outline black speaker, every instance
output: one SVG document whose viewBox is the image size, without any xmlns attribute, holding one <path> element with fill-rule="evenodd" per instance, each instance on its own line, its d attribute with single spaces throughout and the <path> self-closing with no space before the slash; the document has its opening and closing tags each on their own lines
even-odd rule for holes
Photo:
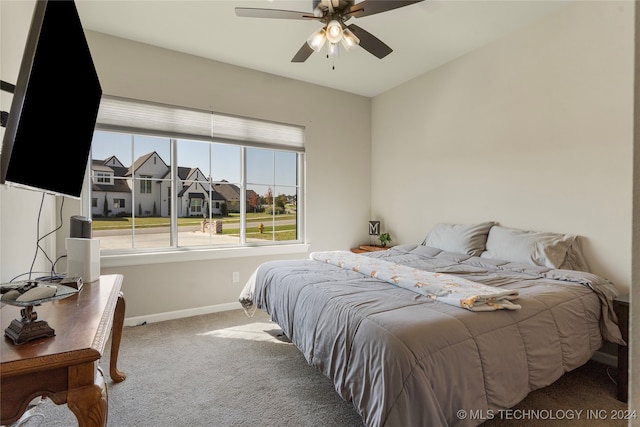
<svg viewBox="0 0 640 427">
<path fill-rule="evenodd" d="M 75 215 L 70 218 L 70 238 L 81 238 L 92 239 L 92 232 L 91 219 L 86 217 Z"/>
</svg>

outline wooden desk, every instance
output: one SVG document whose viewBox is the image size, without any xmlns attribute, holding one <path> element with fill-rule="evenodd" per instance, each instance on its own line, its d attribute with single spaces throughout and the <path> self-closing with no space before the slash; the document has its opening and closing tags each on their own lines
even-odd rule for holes
<svg viewBox="0 0 640 427">
<path fill-rule="evenodd" d="M 94 282 L 85 284 L 81 292 L 68 298 L 44 304 L 35 308 L 39 319 L 44 320 L 55 330 L 56 336 L 33 340 L 21 345 L 15 345 L 4 335 L 0 341 L 0 425 L 11 424 L 21 417 L 31 400 L 39 396 L 49 397 L 56 404 L 67 404 L 77 417 L 79 426 L 105 427 L 107 418 L 108 402 L 104 376 L 98 365 L 110 333 L 113 327 L 110 366 L 110 375 L 114 382 L 122 382 L 126 376 L 116 368 L 124 320 L 125 304 L 121 290 L 123 275 L 107 275 Z M 15 318 L 21 318 L 19 307 L 6 305 L 1 309 L 2 331 Z"/>
</svg>

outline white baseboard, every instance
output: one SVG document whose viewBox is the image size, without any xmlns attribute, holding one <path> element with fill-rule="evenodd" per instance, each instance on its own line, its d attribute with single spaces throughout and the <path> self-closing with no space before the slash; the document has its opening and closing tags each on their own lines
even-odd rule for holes
<svg viewBox="0 0 640 427">
<path fill-rule="evenodd" d="M 243 308 L 239 302 L 234 302 L 230 303 L 201 307 L 174 311 L 141 316 L 126 318 L 125 317 L 124 326 L 135 326 L 144 324 L 176 319 L 212 313 L 233 310 Z"/>
<path fill-rule="evenodd" d="M 599 362 L 615 368 L 617 368 L 617 356 L 609 353 L 604 352 L 599 350 L 593 355 L 591 359 L 597 362 Z"/>
</svg>

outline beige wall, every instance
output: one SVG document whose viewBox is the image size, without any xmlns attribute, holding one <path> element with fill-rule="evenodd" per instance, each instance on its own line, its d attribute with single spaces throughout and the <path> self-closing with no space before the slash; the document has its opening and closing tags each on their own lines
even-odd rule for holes
<svg viewBox="0 0 640 427">
<path fill-rule="evenodd" d="M 305 126 L 306 166 L 306 228 L 310 250 L 346 249 L 365 238 L 370 202 L 369 192 L 370 158 L 370 99 L 296 81 L 104 35 L 88 32 L 88 39 L 105 94 L 141 99 Z M 138 317 L 149 314 L 236 302 L 242 286 L 259 263 L 271 258 L 286 258 L 280 255 L 271 257 L 258 257 L 107 268 L 102 271 L 125 273 L 124 289 L 127 296 L 127 317 Z M 240 272 L 240 283 L 234 285 L 231 281 L 233 271 Z M 346 118 L 359 126 L 339 126 Z"/>
<path fill-rule="evenodd" d="M 347 249 L 368 238 L 366 224 L 369 219 L 370 202 L 369 179 L 370 175 L 371 99 L 367 98 L 150 46 L 87 31 L 87 36 L 104 94 L 154 101 L 305 126 L 306 166 L 306 232 L 310 250 Z M 294 255 L 257 256 L 104 268 L 101 273 L 124 273 L 123 289 L 127 298 L 127 318 L 161 313 L 236 303 L 242 286 L 260 262 L 276 258 L 307 257 L 306 253 Z M 13 271 L 28 270 L 35 248 L 35 221 L 40 194 L 4 187 L 0 192 L 0 201 L 2 220 L 0 251 L 2 258 L 1 280 L 8 280 Z M 2 9 L 2 78 L 10 81 L 15 80 L 33 8 L 33 2 L 0 2 Z M 50 254 L 65 254 L 64 237 L 68 236 L 68 220 L 71 215 L 82 213 L 79 201 L 66 199 L 63 213 L 64 227 L 51 241 Z M 49 200 L 44 213 L 46 231 L 51 230 L 57 219 L 56 204 Z M 232 283 L 232 272 L 240 272 L 240 283 Z"/>
<path fill-rule="evenodd" d="M 477 222 L 495 219 L 506 226 L 580 234 L 585 240 L 584 248 L 593 271 L 612 280 L 623 294 L 632 291 L 632 302 L 640 301 L 639 286 L 632 286 L 632 253 L 634 278 L 640 274 L 639 256 L 632 251 L 632 234 L 636 248 L 640 240 L 638 197 L 640 190 L 634 187 L 634 171 L 640 170 L 638 155 L 634 163 L 634 108 L 634 41 L 636 30 L 634 1 L 577 2 L 533 25 L 475 51 L 372 99 L 372 217 L 381 219 L 398 243 L 418 243 L 436 222 Z M 640 372 L 635 367 L 640 356 L 638 319 L 640 304 L 632 304 L 630 405 L 640 411 Z M 636 128 L 636 145 L 640 143 Z M 631 210 L 635 200 L 635 216 Z"/>
<path fill-rule="evenodd" d="M 0 186 L 0 282 L 4 283 L 23 273 L 36 272 L 33 277 L 37 277 L 50 270 L 50 265 L 43 252 L 36 249 L 38 216 L 42 197 L 40 193 L 4 186 Z M 15 84 L 34 5 L 34 1 L 10 2 L 0 1 L 0 78 L 8 83 Z M 44 196 L 43 213 L 40 218 L 41 236 L 57 226 L 55 213 L 55 196 Z M 53 258 L 56 253 L 56 236 L 54 235 L 40 241 L 42 249 Z M 9 111 L 13 95 L 0 90 L 0 111 Z M 0 126 L 0 140 L 4 135 L 4 128 Z M 34 269 L 30 268 L 35 256 Z M 21 280 L 29 276 L 20 276 Z"/>
<path fill-rule="evenodd" d="M 475 51 L 374 98 L 372 110 L 372 215 L 385 222 L 398 243 L 418 243 L 436 222 L 476 222 L 495 220 L 506 226 L 538 230 L 572 233 L 584 236 L 584 249 L 593 271 L 612 280 L 622 292 L 627 293 L 631 282 L 631 251 L 633 159 L 633 62 L 634 4 L 628 2 L 577 2 L 543 20 Z"/>
<path fill-rule="evenodd" d="M 471 222 L 495 219 L 508 226 L 575 233 L 586 237 L 585 248 L 594 270 L 612 279 L 624 292 L 631 284 L 632 187 L 633 179 L 633 2 L 582 2 L 373 99 L 373 108 L 368 99 L 294 81 L 92 33 L 88 34 L 105 93 L 299 124 L 307 126 L 307 233 L 312 250 L 349 248 L 367 236 L 360 228 L 370 217 L 383 220 L 383 229 L 392 233 L 395 244 L 420 242 L 432 225 L 440 221 Z M 105 268 L 103 273 L 124 273 L 128 318 L 235 302 L 241 285 L 231 284 L 231 271 L 240 271 L 242 283 L 258 264 L 271 256 Z M 0 280 L 5 281 L 29 268 L 35 248 L 35 224 L 40 197 L 37 193 L 2 187 L 0 191 Z M 34 2 L 1 2 L 0 73 L 4 81 L 15 81 Z M 51 196 L 45 200 L 42 228 L 50 231 L 58 219 Z M 68 235 L 66 224 L 70 215 L 80 213 L 79 202 L 67 201 L 64 214 L 65 227 L 59 237 Z M 635 369 L 633 403 L 639 410 L 638 373 Z M 55 252 L 56 236 L 43 243 L 47 252 Z M 11 96 L 0 94 L 1 108 L 7 111 Z M 345 116 L 359 126 L 340 127 Z M 36 262 L 37 268 L 47 267 L 41 255 Z M 633 235 L 636 246 L 640 233 L 636 224 Z M 637 360 L 639 338 L 631 351 Z M 634 279 L 640 270 L 637 258 L 634 263 Z M 639 288 L 635 286 L 633 300 L 640 300 Z M 64 254 L 60 237 L 56 249 Z M 636 319 L 639 304 L 631 307 Z M 336 124 L 328 132 L 326 123 Z"/>
</svg>

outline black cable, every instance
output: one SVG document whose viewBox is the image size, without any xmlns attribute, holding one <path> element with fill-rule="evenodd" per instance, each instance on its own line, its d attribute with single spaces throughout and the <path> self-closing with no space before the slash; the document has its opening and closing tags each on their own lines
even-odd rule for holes
<svg viewBox="0 0 640 427">
<path fill-rule="evenodd" d="M 34 271 L 31 273 L 36 274 L 41 274 L 46 275 L 42 277 L 47 277 L 51 275 L 50 271 Z M 6 283 L 11 283 L 20 277 L 31 274 L 29 273 L 22 273 L 16 276 L 15 276 Z"/>
<path fill-rule="evenodd" d="M 42 211 L 45 195 L 43 191 L 37 218 L 37 236 L 38 238 L 34 255 L 29 271 L 29 276 L 28 280 L 31 281 L 31 276 L 33 268 L 34 267 L 38 252 L 39 248 L 39 243 L 38 245 L 40 230 L 39 232 L 40 224 L 40 219 Z"/>
<path fill-rule="evenodd" d="M 58 275 L 55 271 L 55 265 L 62 259 L 67 257 L 67 255 L 62 255 L 57 258 L 52 267 L 52 269 L 51 273 L 54 277 Z"/>
<path fill-rule="evenodd" d="M 38 247 L 49 261 L 51 265 L 51 279 L 56 275 L 55 270 L 55 265 L 60 258 L 58 258 L 54 263 L 51 259 L 46 252 L 40 245 L 40 241 L 61 229 L 63 225 L 62 215 L 65 198 L 63 196 L 62 198 L 59 215 L 60 221 L 60 225 L 48 233 L 38 239 L 37 242 Z"/>
<path fill-rule="evenodd" d="M 32 277 L 33 268 L 39 251 L 43 251 L 42 252 L 51 265 L 50 275 L 52 279 L 55 275 L 55 265 L 60 258 L 59 258 L 54 262 L 48 255 L 44 249 L 39 243 L 44 239 L 57 231 L 62 228 L 63 224 L 62 215 L 64 203 L 65 198 L 63 196 L 60 208 L 60 225 L 54 229 L 44 235 L 45 236 L 40 237 L 40 222 L 43 206 L 45 195 L 45 193 L 43 192 L 37 219 L 37 237 L 36 248 L 34 256 L 30 268 L 29 273 L 29 281 L 31 281 Z"/>
</svg>

